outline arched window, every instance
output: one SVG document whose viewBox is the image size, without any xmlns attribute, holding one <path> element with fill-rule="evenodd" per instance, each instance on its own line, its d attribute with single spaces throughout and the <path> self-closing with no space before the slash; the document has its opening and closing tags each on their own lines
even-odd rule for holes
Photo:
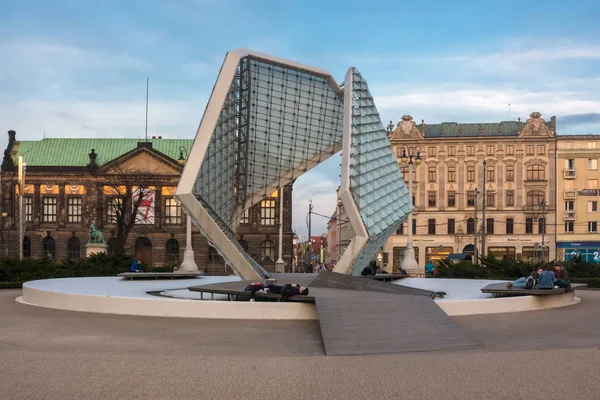
<svg viewBox="0 0 600 400">
<path fill-rule="evenodd" d="M 527 181 L 544 181 L 545 179 L 545 170 L 543 166 L 541 165 L 531 165 L 527 167 Z"/>
<path fill-rule="evenodd" d="M 24 236 L 23 241 L 23 257 L 31 257 L 31 242 L 28 236 Z"/>
<path fill-rule="evenodd" d="M 55 259 L 56 257 L 56 251 L 55 240 L 50 236 L 48 236 L 44 238 L 43 243 L 43 257 L 46 258 L 51 259 Z"/>
<path fill-rule="evenodd" d="M 107 240 L 107 254 L 109 255 L 113 255 L 117 253 L 118 242 L 116 238 L 114 237 Z"/>
<path fill-rule="evenodd" d="M 81 258 L 81 248 L 79 239 L 76 237 L 71 237 L 68 241 L 68 259 L 71 260 L 77 260 Z"/>
<path fill-rule="evenodd" d="M 543 191 L 533 190 L 535 191 L 531 191 L 527 192 L 527 205 L 530 206 L 538 206 L 544 201 L 545 197 L 545 193 Z"/>
<path fill-rule="evenodd" d="M 166 259 L 165 261 L 167 265 L 179 265 L 179 244 L 177 240 L 173 238 L 167 240 L 166 245 Z"/>
<path fill-rule="evenodd" d="M 475 223 L 473 218 L 469 218 L 467 221 L 467 234 L 474 234 L 475 228 Z"/>
<path fill-rule="evenodd" d="M 273 242 L 269 240 L 265 240 L 262 244 L 261 249 L 261 259 L 263 263 L 269 263 L 274 262 L 275 258 L 275 250 L 274 252 L 275 247 Z"/>
</svg>

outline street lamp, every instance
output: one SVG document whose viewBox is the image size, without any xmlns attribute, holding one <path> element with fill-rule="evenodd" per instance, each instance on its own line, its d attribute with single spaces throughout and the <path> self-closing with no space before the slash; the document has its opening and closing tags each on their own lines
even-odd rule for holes
<svg viewBox="0 0 600 400">
<path fill-rule="evenodd" d="M 185 164 L 187 157 L 188 159 L 188 155 L 187 151 L 184 146 L 180 146 L 179 151 L 180 151 L 180 155 L 178 159 L 177 160 L 178 164 L 183 167 Z M 184 151 L 185 153 L 185 158 L 184 155 Z"/>
<path fill-rule="evenodd" d="M 415 257 L 415 253 L 412 241 L 413 218 L 412 211 L 408 217 L 408 233 L 407 244 L 401 268 L 407 271 L 411 270 L 418 271 L 419 267 Z M 408 148 L 404 147 L 402 149 L 401 164 L 408 164 L 409 168 L 409 196 L 411 203 L 413 200 L 413 164 L 417 166 L 421 164 L 422 160 L 420 154 L 420 147 L 417 146 L 414 150 L 416 152 L 416 156 L 413 154 L 407 154 L 406 149 Z"/>
<path fill-rule="evenodd" d="M 186 211 L 186 247 L 184 251 L 184 257 L 179 269 L 180 272 L 197 272 L 199 269 L 195 261 L 194 251 L 192 245 L 192 222 L 191 217 Z M 178 164 L 183 167 L 188 157 L 187 149 L 183 146 L 180 146 L 179 150 L 180 152 L 180 156 L 178 160 Z M 184 156 L 184 151 L 185 153 L 185 159 Z"/>
<path fill-rule="evenodd" d="M 3 206 L 2 209 L 1 214 L 3 221 L 8 216 L 7 209 L 6 211 L 6 206 Z M 7 257 L 8 257 L 8 246 L 6 243 L 5 246 L 6 246 L 4 250 Z M 10 235 L 10 225 L 8 225 L 9 235 Z M 4 228 L 3 227 L 3 230 L 2 234 L 4 232 Z M 4 223 L 1 225 L 4 227 Z M 10 241 L 10 237 L 9 238 L 9 243 Z M 1 238 L 4 239 L 4 237 Z M 3 234 L 2 236 L 4 236 Z"/>
</svg>

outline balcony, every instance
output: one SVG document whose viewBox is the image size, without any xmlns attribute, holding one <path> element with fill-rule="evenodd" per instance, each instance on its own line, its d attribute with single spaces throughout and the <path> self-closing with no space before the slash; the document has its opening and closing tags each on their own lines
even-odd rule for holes
<svg viewBox="0 0 600 400">
<path fill-rule="evenodd" d="M 564 199 L 576 199 L 577 191 L 573 189 L 565 189 L 564 194 Z"/>
<path fill-rule="evenodd" d="M 576 212 L 574 211 L 565 211 L 564 218 L 565 221 L 574 221 L 576 218 Z"/>
<path fill-rule="evenodd" d="M 575 179 L 576 177 L 576 170 L 574 169 L 565 169 L 564 172 L 564 178 L 567 179 Z"/>
</svg>

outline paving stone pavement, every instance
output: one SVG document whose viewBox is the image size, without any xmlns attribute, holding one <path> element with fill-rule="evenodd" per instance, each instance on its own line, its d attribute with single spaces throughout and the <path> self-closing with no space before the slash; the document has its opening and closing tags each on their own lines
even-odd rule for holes
<svg viewBox="0 0 600 400">
<path fill-rule="evenodd" d="M 21 305 L 13 300 L 21 291 L 1 290 L 0 298 L 0 399 L 287 399 L 596 399 L 600 390 L 598 375 L 600 371 L 600 291 L 578 291 L 584 302 L 576 306 L 547 311 L 453 318 L 457 324 L 484 346 L 476 349 L 404 354 L 332 357 L 325 357 L 317 321 L 240 321 L 134 317 L 68 312 Z"/>
</svg>

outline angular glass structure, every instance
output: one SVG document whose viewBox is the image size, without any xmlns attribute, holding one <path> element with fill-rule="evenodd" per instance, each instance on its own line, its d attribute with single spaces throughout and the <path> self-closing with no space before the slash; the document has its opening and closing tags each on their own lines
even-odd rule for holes
<svg viewBox="0 0 600 400">
<path fill-rule="evenodd" d="M 352 225 L 358 225 L 371 245 L 360 244 L 360 252 L 352 256 L 347 272 L 354 270 L 374 254 L 372 250 L 381 241 L 380 247 L 410 209 L 404 205 L 406 188 L 366 84 L 355 70 L 351 69 L 352 80 L 346 83 L 346 95 L 327 71 L 248 50 L 234 50 L 227 54 L 200 125 L 177 191 L 177 197 L 188 214 L 236 273 L 246 279 L 260 279 L 268 276 L 261 266 L 246 253 L 236 239 L 235 230 L 244 211 L 339 151 L 346 140 L 345 128 L 357 131 L 349 136 L 354 159 L 348 165 L 351 197 L 346 200 L 358 216 Z M 344 161 L 352 158 L 344 151 Z"/>
</svg>

